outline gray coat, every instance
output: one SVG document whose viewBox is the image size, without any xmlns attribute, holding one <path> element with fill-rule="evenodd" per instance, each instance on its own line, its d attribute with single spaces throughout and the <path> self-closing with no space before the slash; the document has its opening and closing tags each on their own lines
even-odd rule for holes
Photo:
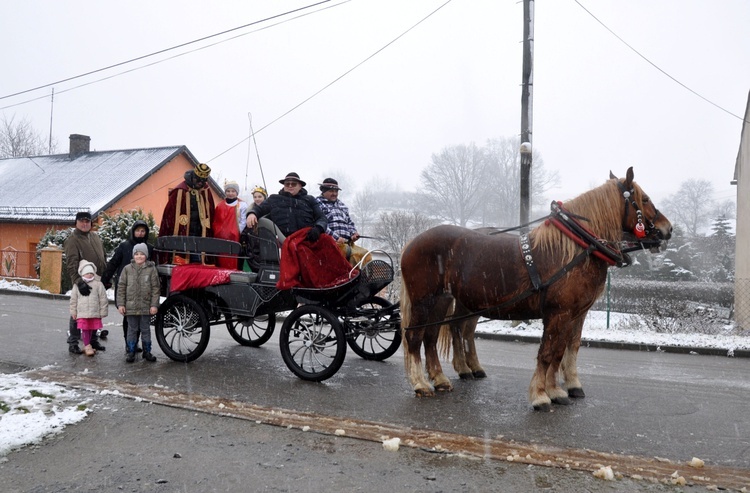
<svg viewBox="0 0 750 493">
<path fill-rule="evenodd" d="M 154 263 L 148 260 L 140 266 L 133 260 L 121 271 L 117 287 L 117 299 L 118 306 L 125 306 L 126 310 L 125 314 L 129 316 L 142 315 L 149 315 L 149 308 L 154 307 L 158 308 L 160 296 L 160 283 L 158 274 Z"/>
</svg>

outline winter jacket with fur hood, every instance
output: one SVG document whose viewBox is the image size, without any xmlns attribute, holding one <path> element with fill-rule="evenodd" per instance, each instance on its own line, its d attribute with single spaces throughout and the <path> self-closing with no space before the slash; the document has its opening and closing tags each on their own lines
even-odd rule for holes
<svg viewBox="0 0 750 493">
<path fill-rule="evenodd" d="M 158 308 L 160 295 L 160 283 L 158 274 L 154 262 L 148 261 L 140 265 L 133 260 L 123 269 L 120 275 L 117 288 L 117 306 L 125 306 L 125 316 L 148 315 L 151 307 Z"/>
<path fill-rule="evenodd" d="M 133 255 L 133 247 L 137 244 L 142 243 L 146 243 L 149 252 L 148 259 L 155 260 L 153 252 L 154 247 L 148 243 L 150 229 L 146 221 L 142 220 L 136 220 L 130 230 L 128 239 L 122 242 L 115 250 L 114 254 L 108 262 L 105 270 L 102 274 L 102 281 L 105 285 L 108 283 L 113 283 L 116 289 L 121 271 L 131 262 Z M 142 238 L 135 238 L 135 230 L 138 226 L 146 229 L 146 235 Z"/>
<path fill-rule="evenodd" d="M 70 314 L 73 319 L 84 318 L 105 318 L 108 314 L 108 310 L 109 302 L 104 285 L 102 284 L 98 275 L 95 275 L 94 280 L 88 284 L 91 289 L 90 295 L 86 296 L 81 295 L 76 284 L 74 284 L 71 292 L 70 305 Z M 77 275 L 81 278 L 85 267 L 90 267 L 96 274 L 96 267 L 94 263 L 82 259 L 79 263 Z"/>
</svg>

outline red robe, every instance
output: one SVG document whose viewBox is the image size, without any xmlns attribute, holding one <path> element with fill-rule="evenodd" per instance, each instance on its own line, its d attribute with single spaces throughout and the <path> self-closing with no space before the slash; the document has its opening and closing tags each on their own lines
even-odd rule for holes
<svg viewBox="0 0 750 493">
<path fill-rule="evenodd" d="M 213 229 L 214 237 L 232 241 L 239 242 L 240 236 L 238 217 L 242 200 L 238 199 L 233 206 L 228 204 L 223 200 L 216 206 L 213 221 Z M 236 256 L 222 256 L 218 258 L 218 267 L 228 269 L 238 269 L 238 264 Z"/>
<path fill-rule="evenodd" d="M 169 192 L 168 202 L 164 209 L 161 223 L 159 229 L 159 236 L 190 236 L 189 228 L 191 213 L 191 194 L 195 194 L 198 203 L 201 226 L 199 233 L 192 236 L 213 237 L 213 231 L 211 227 L 215 209 L 213 196 L 207 184 L 203 189 L 197 190 L 190 188 L 184 180 Z M 167 259 L 159 258 L 160 262 L 165 262 Z"/>
</svg>

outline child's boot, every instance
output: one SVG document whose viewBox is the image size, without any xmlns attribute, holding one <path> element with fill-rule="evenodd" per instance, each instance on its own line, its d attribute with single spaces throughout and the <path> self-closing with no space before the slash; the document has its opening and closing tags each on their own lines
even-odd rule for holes
<svg viewBox="0 0 750 493">
<path fill-rule="evenodd" d="M 143 342 L 143 350 L 142 357 L 147 361 L 151 362 L 155 362 L 156 361 L 156 357 L 151 354 L 151 342 Z"/>
<path fill-rule="evenodd" d="M 126 362 L 129 363 L 133 363 L 135 360 L 135 349 L 136 343 L 134 342 L 127 342 L 127 349 Z"/>
<path fill-rule="evenodd" d="M 96 354 L 96 350 L 93 348 L 91 344 L 89 344 L 84 347 L 84 354 L 87 356 L 91 357 L 95 355 Z"/>
</svg>

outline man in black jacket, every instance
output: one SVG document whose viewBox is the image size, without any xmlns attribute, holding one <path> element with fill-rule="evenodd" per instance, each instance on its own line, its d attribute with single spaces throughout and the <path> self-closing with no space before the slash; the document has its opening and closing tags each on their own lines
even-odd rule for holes
<svg viewBox="0 0 750 493">
<path fill-rule="evenodd" d="M 285 178 L 279 181 L 284 187 L 276 194 L 270 195 L 263 203 L 254 205 L 247 215 L 246 223 L 248 227 L 254 228 L 259 218 L 268 215 L 285 236 L 289 236 L 293 233 L 306 227 L 312 227 L 307 236 L 307 241 L 316 242 L 321 234 L 326 230 L 328 222 L 315 197 L 309 195 L 304 187 L 306 183 L 294 172 L 289 172 Z"/>
</svg>

